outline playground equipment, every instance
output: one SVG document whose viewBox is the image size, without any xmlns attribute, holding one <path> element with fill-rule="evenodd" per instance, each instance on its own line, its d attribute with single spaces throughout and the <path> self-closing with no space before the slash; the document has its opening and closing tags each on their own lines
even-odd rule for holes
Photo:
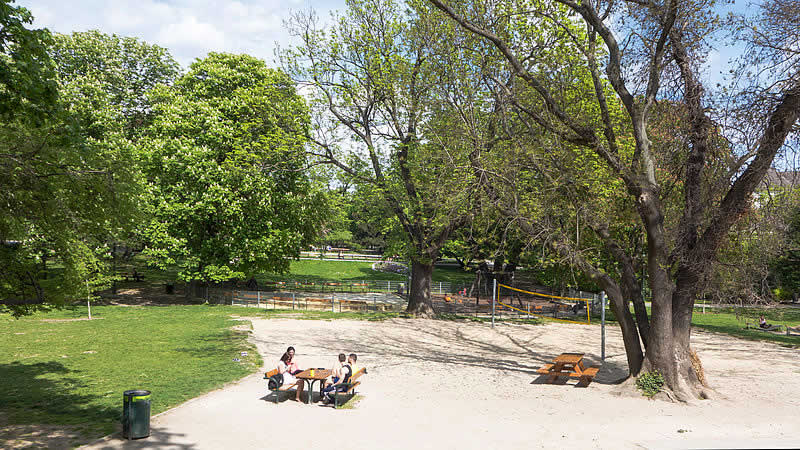
<svg viewBox="0 0 800 450">
<path fill-rule="evenodd" d="M 509 313 L 521 317 L 533 317 L 546 318 L 562 322 L 585 324 L 591 324 L 591 305 L 592 299 L 559 296 L 529 291 L 503 284 L 496 283 L 493 290 L 492 305 L 492 316 L 494 321 L 495 317 Z"/>
</svg>

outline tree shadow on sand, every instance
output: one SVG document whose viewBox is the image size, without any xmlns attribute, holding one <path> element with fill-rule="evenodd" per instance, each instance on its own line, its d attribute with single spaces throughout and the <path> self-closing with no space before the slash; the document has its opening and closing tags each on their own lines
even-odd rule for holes
<svg viewBox="0 0 800 450">
<path fill-rule="evenodd" d="M 370 354 L 370 358 L 380 362 L 371 366 L 377 369 L 394 365 L 425 362 L 480 368 L 528 375 L 538 379 L 537 369 L 550 362 L 558 354 L 546 347 L 541 350 L 535 350 L 543 346 L 536 341 L 546 330 L 537 331 L 528 338 L 521 339 L 502 331 L 497 331 L 507 340 L 502 346 L 467 334 L 461 326 L 430 327 L 426 322 L 396 320 L 392 322 L 393 333 L 372 333 L 363 338 L 339 335 L 323 330 L 306 330 L 303 335 L 316 347 L 331 349 L 331 355 L 339 350 Z M 602 384 L 615 384 L 628 375 L 627 367 L 607 360 L 594 381 Z M 586 361 L 590 365 L 599 364 L 599 359 L 587 354 Z M 264 345 L 275 341 L 269 337 L 258 337 Z M 397 339 L 396 335 L 402 335 L 404 339 Z"/>
</svg>

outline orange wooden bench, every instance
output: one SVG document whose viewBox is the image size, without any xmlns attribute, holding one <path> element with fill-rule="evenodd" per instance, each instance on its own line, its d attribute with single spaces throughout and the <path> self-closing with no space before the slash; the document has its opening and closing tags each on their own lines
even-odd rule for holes
<svg viewBox="0 0 800 450">
<path fill-rule="evenodd" d="M 287 385 L 285 384 L 274 390 L 269 389 L 269 383 L 268 386 L 268 390 L 275 394 L 275 403 L 278 404 L 278 397 L 280 392 L 286 392 L 297 389 L 297 381 L 293 384 Z M 272 370 L 265 373 L 264 379 L 267 380 L 274 375 L 280 373 L 277 368 Z"/>
<path fill-rule="evenodd" d="M 333 392 L 334 402 L 334 408 L 338 408 L 342 404 L 351 399 L 356 393 L 355 389 L 361 382 L 357 380 L 362 376 L 367 373 L 366 368 L 362 368 L 355 374 L 351 376 L 348 383 L 344 383 L 342 384 L 348 388 L 344 391 L 340 392 L 336 391 Z M 345 401 L 340 403 L 340 397 L 346 397 Z"/>
</svg>

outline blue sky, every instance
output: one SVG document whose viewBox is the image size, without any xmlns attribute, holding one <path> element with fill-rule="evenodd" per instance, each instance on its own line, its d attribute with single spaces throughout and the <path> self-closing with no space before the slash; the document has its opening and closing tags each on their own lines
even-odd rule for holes
<svg viewBox="0 0 800 450">
<path fill-rule="evenodd" d="M 96 29 L 104 33 L 138 37 L 147 42 L 168 48 L 174 57 L 185 67 L 196 58 L 205 56 L 209 51 L 224 51 L 250 54 L 271 62 L 276 41 L 283 46 L 290 44 L 282 23 L 293 10 L 315 9 L 321 17 L 327 17 L 331 9 L 343 9 L 345 0 L 238 0 L 234 1 L 178 0 L 17 0 L 17 4 L 29 9 L 35 17 L 35 27 L 45 27 L 55 32 L 66 33 Z"/>
</svg>

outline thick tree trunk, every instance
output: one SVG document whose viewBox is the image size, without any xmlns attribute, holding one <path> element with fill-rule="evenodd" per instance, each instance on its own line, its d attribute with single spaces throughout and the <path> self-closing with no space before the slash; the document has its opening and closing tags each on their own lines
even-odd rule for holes
<svg viewBox="0 0 800 450">
<path fill-rule="evenodd" d="M 432 276 L 434 265 L 412 261 L 412 276 L 407 309 L 407 312 L 423 317 L 432 317 L 434 313 L 431 294 Z"/>
<path fill-rule="evenodd" d="M 603 286 L 611 301 L 610 303 L 622 331 L 624 345 L 630 374 L 634 376 L 638 375 L 642 367 L 644 357 L 639 339 L 639 335 L 628 306 L 628 302 L 623 296 L 622 290 L 616 284 L 611 284 Z"/>
</svg>

